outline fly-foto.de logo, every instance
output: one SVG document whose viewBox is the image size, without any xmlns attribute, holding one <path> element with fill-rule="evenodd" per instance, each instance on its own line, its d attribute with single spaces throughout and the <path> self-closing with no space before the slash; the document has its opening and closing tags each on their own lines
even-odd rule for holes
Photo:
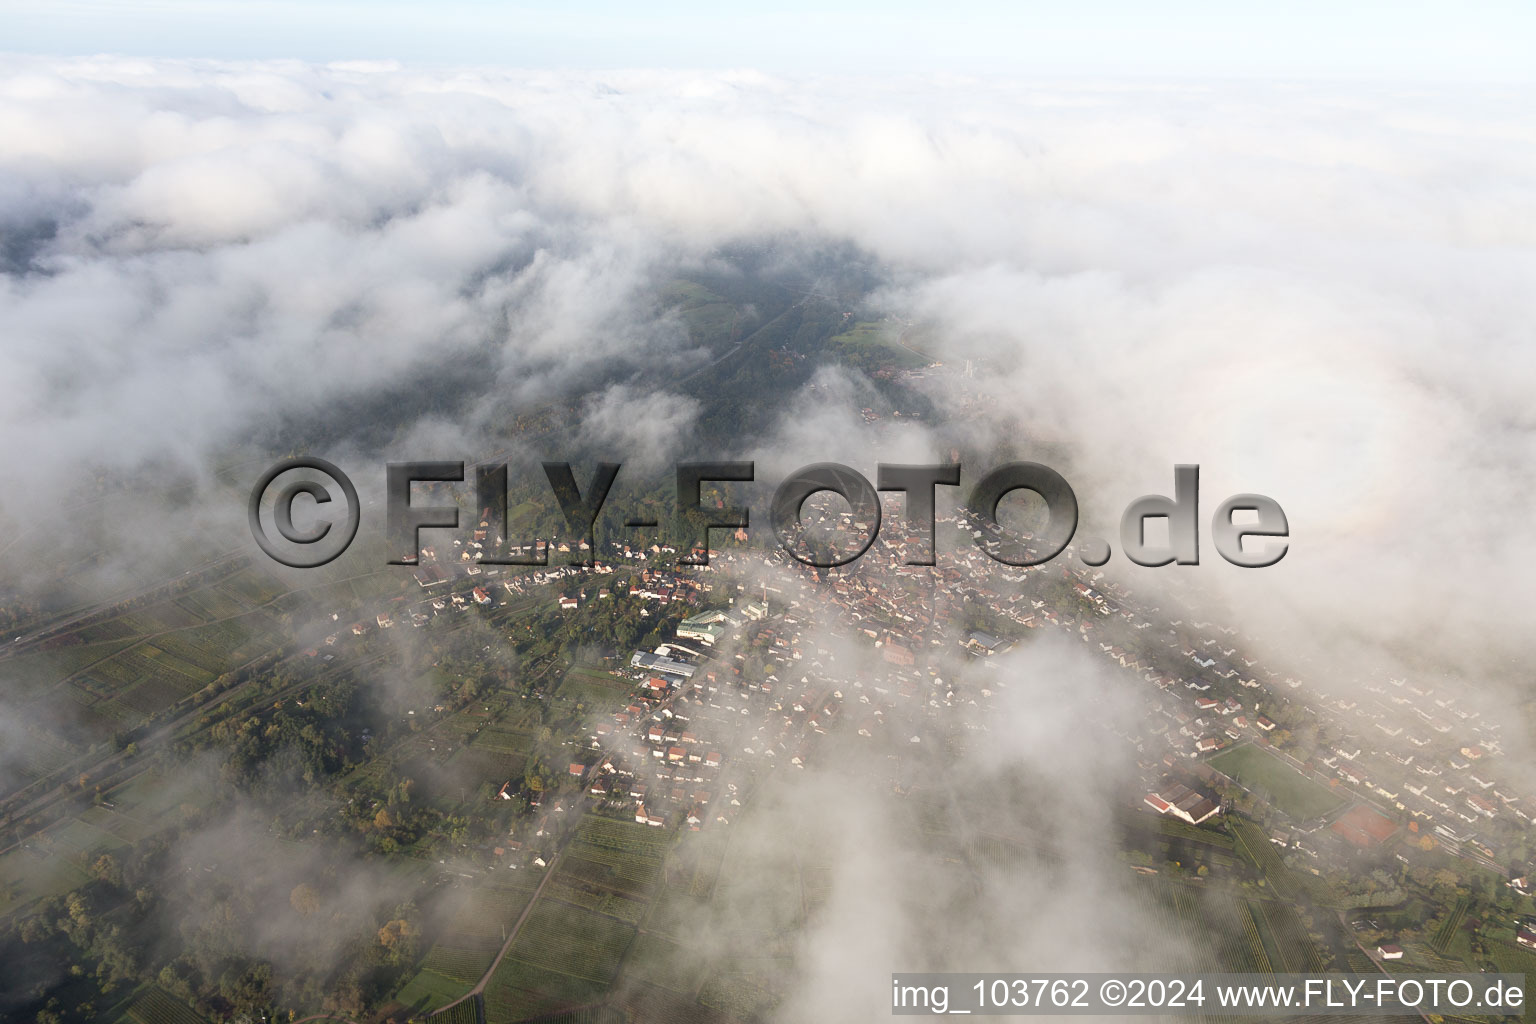
<svg viewBox="0 0 1536 1024">
<path fill-rule="evenodd" d="M 908 565 L 935 565 L 936 488 L 961 486 L 961 464 L 878 464 L 875 482 L 847 465 L 819 462 L 792 473 L 777 485 L 768 508 L 770 527 L 783 551 L 806 565 L 825 569 L 848 564 L 865 554 L 878 536 L 883 522 L 879 492 L 903 493 Z M 249 497 L 248 518 L 255 541 L 272 559 L 291 567 L 321 567 L 343 554 L 356 535 L 362 518 L 358 493 L 350 478 L 330 461 L 301 456 L 276 463 L 256 483 Z M 1068 482 L 1051 468 L 1035 462 L 1010 462 L 988 471 L 971 488 L 963 506 L 975 543 L 993 560 L 1011 566 L 1034 566 L 1053 560 L 1072 543 L 1078 527 L 1078 501 Z M 1199 465 L 1176 465 L 1173 496 L 1145 495 L 1130 502 L 1120 518 L 1119 547 L 1137 566 L 1199 565 Z M 750 506 L 701 501 L 705 487 L 756 482 L 754 461 L 684 462 L 675 467 L 676 500 L 670 534 L 684 565 L 708 565 L 710 530 L 747 531 L 753 527 Z M 464 461 L 391 462 L 385 466 L 386 534 L 391 565 L 416 565 L 420 558 L 420 532 L 425 529 L 459 530 L 462 518 L 460 507 L 413 502 L 413 484 L 465 484 Z M 1210 537 L 1220 557 L 1237 566 L 1255 568 L 1277 564 L 1288 551 L 1289 523 L 1279 503 L 1263 495 L 1244 492 L 1221 501 L 1210 519 Z M 542 468 L 571 538 L 569 565 L 591 565 L 597 524 L 622 463 L 598 463 L 582 489 L 569 462 L 544 462 Z M 494 462 L 473 467 L 477 533 L 494 541 L 477 559 L 489 565 L 548 565 L 551 553 L 547 538 L 510 539 L 508 524 L 508 466 Z M 1031 492 L 1042 504 L 1044 524 L 1026 533 L 1006 529 L 998 519 L 1002 499 L 1019 491 Z M 1076 555 L 1091 567 L 1109 562 L 1112 546 L 1100 537 L 1078 539 Z M 823 492 L 841 496 L 849 509 L 835 514 L 807 513 L 807 500 Z M 658 531 L 659 520 L 630 518 L 622 526 L 629 531 Z M 1166 520 L 1166 541 L 1149 540 L 1148 521 Z M 295 507 L 304 508 L 306 526 L 295 524 Z"/>
</svg>

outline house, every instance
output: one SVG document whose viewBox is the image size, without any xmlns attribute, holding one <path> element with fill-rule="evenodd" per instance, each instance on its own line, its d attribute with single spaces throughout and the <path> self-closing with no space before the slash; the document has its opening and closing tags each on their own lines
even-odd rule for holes
<svg viewBox="0 0 1536 1024">
<path fill-rule="evenodd" d="M 972 631 L 968 637 L 968 644 L 987 657 L 1006 648 L 1005 642 L 990 634 L 980 631 Z"/>
<path fill-rule="evenodd" d="M 482 606 L 489 606 L 491 603 L 491 598 L 488 592 L 484 588 L 476 586 L 472 591 L 472 596 L 476 603 Z"/>
<path fill-rule="evenodd" d="M 1517 943 L 1521 946 L 1527 948 L 1536 949 L 1536 931 L 1527 923 L 1523 923 L 1517 928 L 1516 935 Z"/>
<path fill-rule="evenodd" d="M 1395 944 L 1382 944 L 1377 947 L 1377 953 L 1380 959 L 1385 960 L 1398 960 L 1403 958 L 1403 949 L 1399 946 Z"/>
<path fill-rule="evenodd" d="M 1144 803 L 1161 814 L 1170 815 L 1192 824 L 1201 824 L 1220 811 L 1220 805 L 1209 796 L 1180 783 L 1170 781 L 1165 783 L 1157 792 L 1147 794 L 1144 798 Z"/>
</svg>

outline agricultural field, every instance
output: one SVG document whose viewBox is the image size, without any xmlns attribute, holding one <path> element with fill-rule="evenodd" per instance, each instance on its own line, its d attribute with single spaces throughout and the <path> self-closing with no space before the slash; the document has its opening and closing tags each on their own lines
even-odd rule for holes
<svg viewBox="0 0 1536 1024">
<path fill-rule="evenodd" d="M 1501 973 L 1523 973 L 1529 978 L 1536 978 L 1536 954 L 1513 943 L 1500 940 L 1487 941 L 1488 957 L 1497 967 Z"/>
<path fill-rule="evenodd" d="M 770 1012 L 780 1002 L 783 983 L 792 971 L 792 961 L 787 958 L 769 957 L 752 957 L 727 960 L 707 978 L 699 993 L 699 1002 L 705 1006 L 744 1019 L 755 1019 Z"/>
<path fill-rule="evenodd" d="M 858 366 L 874 368 L 890 366 L 907 369 L 925 366 L 930 360 L 902 346 L 899 332 L 887 324 L 866 321 L 855 324 L 851 329 L 828 340 L 827 345 L 832 353 Z"/>
<path fill-rule="evenodd" d="M 585 666 L 573 666 L 567 672 L 552 696 L 551 706 L 562 709 L 580 704 L 589 711 L 606 710 L 622 701 L 632 690 L 633 684 L 628 680 L 599 669 Z"/>
<path fill-rule="evenodd" d="M 605 887 L 585 882 L 564 872 L 565 864 L 546 891 L 548 897 L 581 909 L 591 910 L 630 924 L 638 924 L 643 917 L 649 905 L 649 901 L 609 890 Z"/>
<path fill-rule="evenodd" d="M 712 894 L 729 844 L 731 832 L 721 829 L 712 829 L 690 837 L 684 848 L 689 854 L 691 871 L 686 890 L 693 896 L 707 897 Z"/>
<path fill-rule="evenodd" d="M 559 901 L 540 899 L 508 953 L 508 958 L 545 970 L 596 983 L 607 984 L 617 973 L 621 961 L 635 935 L 634 927 L 593 912 L 577 910 Z"/>
<path fill-rule="evenodd" d="M 98 640 L 88 639 L 87 634 L 103 629 L 95 625 L 52 644 L 47 649 L 24 654 L 7 660 L 0 672 L 6 682 L 8 697 L 18 702 L 32 699 L 66 679 L 122 651 L 137 641 L 132 637 L 116 637 Z"/>
<path fill-rule="evenodd" d="M 72 857 L 79 863 L 103 853 L 122 849 L 129 845 L 122 838 L 79 817 L 65 821 L 36 835 L 31 840 L 60 856 Z"/>
<path fill-rule="evenodd" d="M 641 983 L 625 987 L 621 993 L 622 1007 L 629 1024 L 726 1024 L 732 1018 L 722 1018 L 719 1013 L 701 1006 L 693 996 L 681 994 L 656 986 Z"/>
<path fill-rule="evenodd" d="M 1439 954 L 1429 946 L 1419 942 L 1407 942 L 1403 944 L 1405 955 L 1404 960 L 1384 962 L 1384 966 L 1391 972 L 1417 972 L 1428 971 L 1448 973 L 1464 972 L 1468 970 L 1467 964 L 1456 958 Z"/>
<path fill-rule="evenodd" d="M 1032 873 L 1042 864 L 1051 864 L 1057 860 L 1057 854 L 1052 850 L 1025 845 L 995 836 L 983 835 L 976 838 L 967 851 L 973 861 L 998 869 L 1010 876 L 1023 876 Z"/>
<path fill-rule="evenodd" d="M 184 1003 L 156 985 L 150 985 L 128 1008 L 120 1024 L 207 1024 L 207 1020 Z"/>
<path fill-rule="evenodd" d="M 571 931 L 587 923 L 571 914 L 569 909 L 555 904 L 559 909 L 551 913 L 539 908 L 526 924 L 513 948 L 498 967 L 485 992 L 487 1019 L 513 1021 L 595 1003 L 603 999 L 609 989 L 608 980 L 584 976 L 601 972 L 582 944 L 588 936 Z M 612 959 L 615 965 L 623 952 L 610 947 L 598 951 L 598 959 Z M 585 973 L 580 975 L 549 967 L 550 963 L 559 963 Z M 521 951 L 541 962 L 531 962 L 515 956 Z"/>
<path fill-rule="evenodd" d="M 44 844 L 30 839 L 25 845 L 16 847 L 0 855 L 0 914 L 7 913 L 17 907 L 42 897 L 64 893 L 85 883 L 88 879 L 86 872 L 67 857 L 57 856 Z"/>
<path fill-rule="evenodd" d="M 643 923 L 644 931 L 649 935 L 661 936 L 685 946 L 691 942 L 696 929 L 695 922 L 708 912 L 709 901 L 682 893 L 663 891 L 653 901 L 649 912 Z"/>
<path fill-rule="evenodd" d="M 1254 823 L 1244 820 L 1239 820 L 1234 823 L 1240 849 L 1264 875 L 1269 885 L 1281 899 L 1294 900 L 1302 890 L 1300 883 L 1285 864 L 1261 827 Z"/>
<path fill-rule="evenodd" d="M 1275 953 L 1273 940 L 1263 923 L 1261 911 L 1254 901 L 1243 900 L 1239 913 L 1247 957 L 1253 971 L 1261 973 L 1275 973 Z"/>
<path fill-rule="evenodd" d="M 526 753 L 507 753 L 473 744 L 457 750 L 447 762 L 461 777 L 484 779 L 497 788 L 502 782 L 519 779 L 523 773 L 528 759 Z"/>
<path fill-rule="evenodd" d="M 708 345 L 712 342 L 722 345 L 728 341 L 738 317 L 737 309 L 733 304 L 701 284 L 684 280 L 677 280 L 668 285 L 664 294 L 667 301 L 676 303 L 676 312 L 687 325 L 690 336 L 696 343 Z"/>
<path fill-rule="evenodd" d="M 1277 969 L 1289 972 L 1317 972 L 1323 970 L 1323 962 L 1315 943 L 1311 939 L 1295 908 L 1289 902 L 1261 901 L 1257 904 L 1261 910 L 1263 921 L 1272 935 L 1284 966 L 1276 965 Z"/>
<path fill-rule="evenodd" d="M 433 946 L 421 965 L 423 971 L 429 971 L 466 987 L 473 987 L 490 967 L 497 950 L 495 946 L 476 948 L 465 948 L 447 945 L 441 942 Z"/>
<path fill-rule="evenodd" d="M 1270 972 L 1274 970 L 1266 924 L 1251 902 L 1217 891 L 1208 891 L 1188 884 L 1147 878 L 1134 882 L 1133 896 L 1148 920 L 1155 922 L 1157 934 L 1170 936 L 1169 950 L 1187 950 L 1189 955 L 1177 955 L 1176 961 L 1158 965 L 1160 969 L 1197 972 Z"/>
<path fill-rule="evenodd" d="M 1235 841 L 1232 836 L 1214 829 L 1196 825 L 1165 815 L 1158 817 L 1159 829 L 1161 834 L 1174 838 L 1199 842 L 1229 850 L 1235 849 Z"/>
<path fill-rule="evenodd" d="M 539 1018 L 536 1024 L 625 1024 L 626 1020 L 621 1012 L 605 1006 L 588 1006 Z"/>
<path fill-rule="evenodd" d="M 806 863 L 802 864 L 801 885 L 808 913 L 813 914 L 830 900 L 833 887 L 833 866 L 829 863 Z"/>
<path fill-rule="evenodd" d="M 26 728 L 25 738 L 21 743 L 19 752 L 7 750 L 6 762 L 9 770 L 17 771 L 29 781 L 41 778 L 62 768 L 82 751 L 61 737 L 36 725 L 31 725 Z"/>
<path fill-rule="evenodd" d="M 515 923 L 538 884 L 538 876 L 530 872 L 508 872 L 506 876 L 459 893 L 460 905 L 421 964 L 421 970 L 394 998 L 408 1006 L 440 1006 L 457 998 L 476 984 L 488 969 L 505 940 L 506 930 Z"/>
<path fill-rule="evenodd" d="M 647 933 L 639 936 L 625 964 L 625 975 L 689 996 L 697 992 L 703 981 L 707 959 L 686 947 L 654 933 Z"/>
<path fill-rule="evenodd" d="M 466 1000 L 456 1004 L 452 1008 L 441 1012 L 432 1018 L 433 1024 L 480 1024 L 479 1011 L 474 1000 Z"/>
<path fill-rule="evenodd" d="M 430 970 L 422 969 L 394 996 L 395 1000 L 415 1011 L 429 1011 L 443 1006 L 462 996 L 469 987 Z"/>
<path fill-rule="evenodd" d="M 1305 776 L 1273 754 L 1254 744 L 1249 743 L 1234 747 L 1211 758 L 1208 763 L 1213 768 L 1227 775 L 1252 792 L 1268 800 L 1277 808 L 1294 819 L 1301 821 L 1319 817 L 1339 808 L 1345 802 L 1342 798 Z"/>
<path fill-rule="evenodd" d="M 628 855 L 659 864 L 672 845 L 674 838 L 669 831 L 631 822 L 588 815 L 580 823 L 575 838 L 577 842 L 589 848 Z"/>
<path fill-rule="evenodd" d="M 87 744 L 102 740 L 114 730 L 131 727 L 202 689 L 223 673 L 274 649 L 283 641 L 280 622 L 261 607 L 283 593 L 273 581 L 246 570 L 221 581 L 89 626 L 49 642 L 49 649 L 22 656 L 7 667 L 7 675 L 26 680 L 30 697 L 62 685 L 58 695 L 78 706 L 76 740 Z"/>
<path fill-rule="evenodd" d="M 151 821 L 159 825 L 158 819 L 183 813 L 183 808 L 200 809 L 212 803 L 213 795 L 201 780 L 172 770 L 159 768 L 146 771 L 104 794 L 111 805 L 108 809 L 115 815 L 128 818 L 143 828 L 151 828 Z"/>
<path fill-rule="evenodd" d="M 1458 930 L 1465 919 L 1470 903 L 1470 898 L 1463 896 L 1449 913 L 1436 931 L 1431 941 L 1431 946 L 1437 952 L 1443 955 L 1447 952 L 1456 936 Z"/>
<path fill-rule="evenodd" d="M 561 861 L 560 870 L 563 880 L 589 888 L 600 888 L 631 899 L 643 899 L 649 896 L 660 870 L 660 858 L 652 859 L 632 853 L 594 846 L 577 840 L 569 845 Z"/>
</svg>

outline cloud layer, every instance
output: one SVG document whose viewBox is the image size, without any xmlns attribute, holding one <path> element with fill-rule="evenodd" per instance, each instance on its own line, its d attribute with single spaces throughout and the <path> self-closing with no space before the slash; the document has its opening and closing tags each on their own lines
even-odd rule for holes
<svg viewBox="0 0 1536 1024">
<path fill-rule="evenodd" d="M 601 444 L 632 437 L 659 463 L 697 414 L 690 402 L 655 402 L 605 372 L 695 364 L 685 331 L 653 308 L 656 283 L 741 238 L 850 244 L 891 282 L 876 305 L 921 321 L 936 355 L 979 361 L 996 414 L 970 425 L 978 438 L 1010 437 L 1017 453 L 1065 452 L 1091 528 L 1113 539 L 1118 509 L 1138 494 L 1169 489 L 1175 461 L 1203 464 L 1207 515 L 1227 493 L 1262 491 L 1288 509 L 1295 537 L 1285 563 L 1259 574 L 1211 564 L 1182 579 L 1273 617 L 1276 635 L 1340 641 L 1372 653 L 1387 644 L 1424 673 L 1514 674 L 1535 589 L 1528 505 L 1536 493 L 1536 422 L 1527 391 L 1536 369 L 1528 325 L 1536 320 L 1536 154 L 1525 92 L 1242 85 L 1057 85 L 969 79 L 782 79 L 755 74 L 422 72 L 390 67 L 98 60 L 13 61 L 0 79 L 3 376 L 5 515 L 19 519 L 21 493 L 59 500 L 86 472 L 128 475 L 161 466 L 204 480 L 211 460 L 295 421 L 401 394 L 399 437 L 473 437 L 509 408 L 560 393 L 586 417 L 575 435 Z M 850 388 L 802 396 L 780 439 L 804 438 L 807 407 Z M 1339 672 L 1377 671 L 1369 655 Z"/>
</svg>

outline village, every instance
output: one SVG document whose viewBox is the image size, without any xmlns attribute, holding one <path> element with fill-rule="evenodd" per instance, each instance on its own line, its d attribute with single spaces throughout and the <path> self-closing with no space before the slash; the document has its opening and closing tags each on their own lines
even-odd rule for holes
<svg viewBox="0 0 1536 1024">
<path fill-rule="evenodd" d="M 654 826 L 725 827 L 740 805 L 734 773 L 803 767 L 815 756 L 816 739 L 841 722 L 852 735 L 870 740 L 896 728 L 920 743 L 925 721 L 961 705 L 982 712 L 1009 681 L 993 659 L 1040 630 L 1071 636 L 1123 675 L 1152 710 L 1137 732 L 1120 738 L 1135 747 L 1144 789 L 1130 802 L 1198 826 L 1218 813 L 1239 789 L 1258 796 L 1275 844 L 1319 864 L 1351 847 L 1369 851 L 1404 833 L 1413 841 L 1392 844 L 1399 861 L 1434 846 L 1498 870 L 1502 837 L 1529 825 L 1529 811 L 1511 781 L 1500 776 L 1500 723 L 1433 687 L 1396 678 L 1363 683 L 1364 696 L 1334 697 L 1320 672 L 1307 678 L 1270 668 L 1244 653 L 1236 629 L 1157 607 L 1141 608 L 1127 588 L 1076 560 L 1025 568 L 998 565 L 972 543 L 981 527 L 957 511 L 937 521 L 949 549 L 937 567 L 905 565 L 924 539 L 888 528 L 858 565 L 840 570 L 809 568 L 776 548 L 724 547 L 711 551 L 708 566 L 679 566 L 673 547 L 608 542 L 589 567 L 557 566 L 516 573 L 480 561 L 489 544 L 484 527 L 442 555 L 428 546 L 414 575 L 425 597 L 404 613 L 381 613 L 352 627 L 353 634 L 393 627 L 396 614 L 420 627 L 433 617 L 538 593 L 574 615 L 593 602 L 629 601 L 660 611 L 680 605 L 692 610 L 665 644 L 632 652 L 622 672 L 632 685 L 630 699 L 589 724 L 586 753 L 569 764 L 569 780 L 605 811 Z M 849 514 L 822 513 L 808 525 L 834 530 L 854 527 Z M 1300 750 L 1295 736 L 1312 728 L 1327 741 L 1321 749 Z M 946 664 L 982 666 L 961 679 Z"/>
</svg>

